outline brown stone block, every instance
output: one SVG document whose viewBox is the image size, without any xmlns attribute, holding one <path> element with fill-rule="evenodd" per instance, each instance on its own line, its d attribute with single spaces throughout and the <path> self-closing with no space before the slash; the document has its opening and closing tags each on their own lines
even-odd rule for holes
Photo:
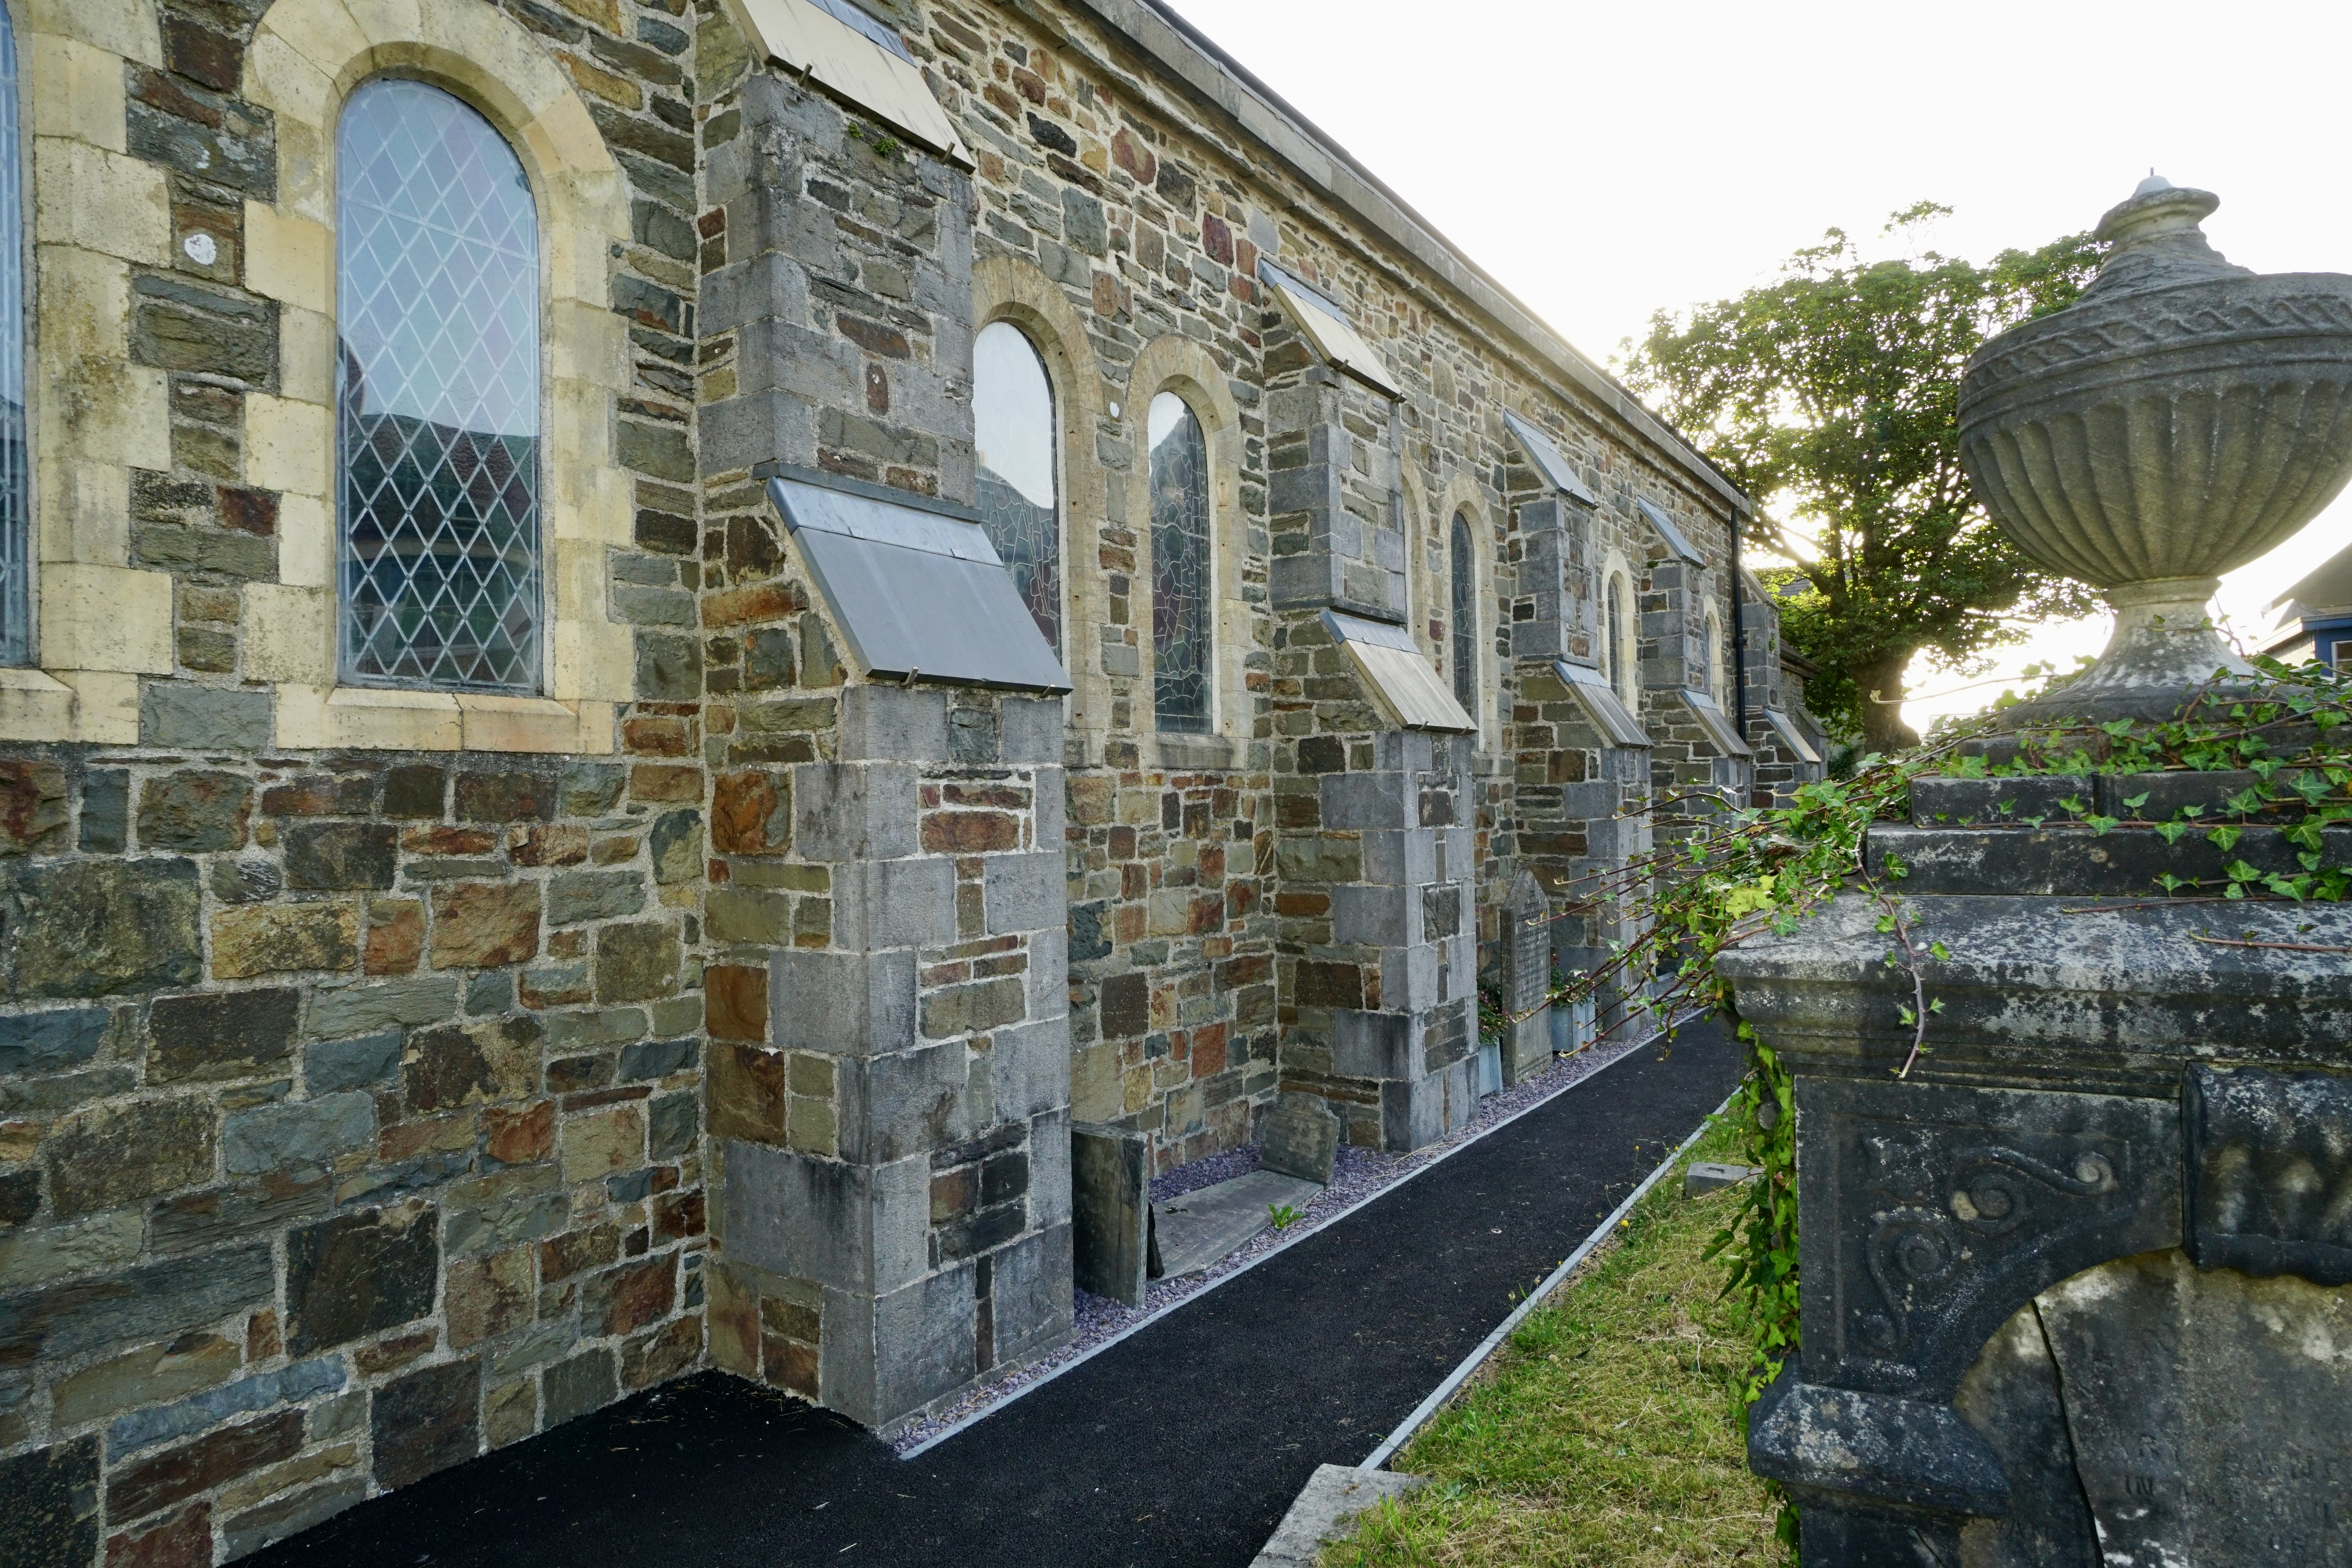
<svg viewBox="0 0 2352 1568">
<path fill-rule="evenodd" d="M 68 817 L 66 773 L 60 765 L 48 763 L 11 760 L 0 762 L 0 856 L 47 852 L 61 847 Z"/>
<path fill-rule="evenodd" d="M 619 1258 L 620 1234 L 616 1226 L 602 1223 L 540 1243 L 538 1250 L 542 1280 L 551 1284 L 589 1269 L 607 1267 Z"/>
<path fill-rule="evenodd" d="M 671 995 L 677 989 L 681 969 L 681 950 L 677 929 L 665 921 L 604 926 L 595 934 L 595 996 L 600 1005 L 643 1001 Z"/>
<path fill-rule="evenodd" d="M 541 826 L 509 830 L 509 858 L 517 866 L 567 866 L 580 864 L 588 858 L 589 845 L 586 829 L 574 826 Z"/>
<path fill-rule="evenodd" d="M 525 1016 L 476 1024 L 420 1030 L 410 1035 L 404 1052 L 403 1080 L 404 1097 L 411 1110 L 429 1111 L 488 1101 L 518 1100 L 534 1092 L 538 1086 L 538 1047 L 543 1030 L 537 1019 Z"/>
<path fill-rule="evenodd" d="M 622 1385 L 633 1392 L 672 1378 L 688 1370 L 700 1355 L 702 1345 L 702 1324 L 698 1317 L 682 1317 L 648 1334 L 624 1345 L 622 1355 Z"/>
<path fill-rule="evenodd" d="M 427 1204 L 411 1204 L 390 1209 L 356 1209 L 289 1232 L 287 1247 L 288 1350 L 297 1356 L 374 1334 L 430 1314 L 439 1273 L 438 1215 Z"/>
<path fill-rule="evenodd" d="M 782 1054 L 761 1050 L 750 1046 L 713 1040 L 709 1052 L 707 1087 L 709 1130 L 712 1135 L 780 1146 L 785 1142 L 786 1059 Z"/>
<path fill-rule="evenodd" d="M 675 1253 L 614 1268 L 592 1278 L 583 1291 L 583 1311 L 587 1321 L 600 1326 L 592 1331 L 611 1334 L 628 1334 L 669 1314 L 675 1303 L 677 1263 Z"/>
<path fill-rule="evenodd" d="M 819 1359 L 817 1347 L 794 1340 L 762 1334 L 762 1380 L 813 1401 L 819 1397 Z"/>
<path fill-rule="evenodd" d="M 715 1039 L 764 1042 L 769 1035 L 768 972 L 764 967 L 739 965 L 717 965 L 704 971 L 706 1029 Z"/>
<path fill-rule="evenodd" d="M 1020 1020 L 1026 1013 L 1026 988 L 1023 980 L 1005 978 L 949 988 L 925 995 L 920 1003 L 921 1030 L 926 1037 L 936 1039 L 993 1028 Z"/>
<path fill-rule="evenodd" d="M 1150 1028 L 1150 986 L 1147 975 L 1132 973 L 1109 976 L 1102 982 L 1099 1003 L 1100 1034 L 1108 1040 L 1141 1035 Z"/>
<path fill-rule="evenodd" d="M 1227 1061 L 1227 1035 L 1224 1024 L 1215 1024 L 1192 1031 L 1189 1045 L 1192 1075 L 1196 1079 L 1206 1078 L 1224 1070 Z"/>
<path fill-rule="evenodd" d="M 921 823 L 921 843 L 926 853 L 967 855 L 1018 848 L 1020 837 L 1018 818 L 1002 812 L 943 810 L 924 815 Z"/>
<path fill-rule="evenodd" d="M 465 1349 L 531 1321 L 534 1301 L 532 1252 L 524 1247 L 484 1258 L 463 1259 L 448 1265 L 444 1300 L 451 1348 Z"/>
<path fill-rule="evenodd" d="M 782 619 L 805 607 L 797 592 L 787 584 L 766 583 L 710 595 L 701 601 L 701 619 L 707 627 L 719 627 Z"/>
<path fill-rule="evenodd" d="M 386 1488 L 404 1485 L 475 1456 L 479 1449 L 480 1363 L 470 1360 L 424 1369 L 376 1391 L 373 1396 L 371 1421 L 376 1480 Z"/>
<path fill-rule="evenodd" d="M 551 819 L 556 816 L 558 784 L 552 773 L 514 771 L 496 773 L 463 773 L 456 779 L 456 815 L 461 822 L 495 824 Z"/>
<path fill-rule="evenodd" d="M 656 1244 L 665 1244 L 703 1235 L 707 1228 L 706 1195 L 698 1189 L 688 1192 L 665 1194 L 655 1201 L 653 1219 L 653 1237 Z"/>
<path fill-rule="evenodd" d="M 624 748 L 633 754 L 668 757 L 681 757 L 692 754 L 694 731 L 687 721 L 677 718 L 639 716 L 625 720 L 622 728 Z"/>
<path fill-rule="evenodd" d="M 699 802 L 703 792 L 703 773 L 698 767 L 642 764 L 631 768 L 629 787 L 630 795 L 633 801 L 654 804 Z"/>
<path fill-rule="evenodd" d="M 493 967 L 522 962 L 538 954 L 540 940 L 541 892 L 537 883 L 511 884 L 467 883 L 435 889 L 432 962 L 435 968 Z"/>
<path fill-rule="evenodd" d="M 57 1122 L 47 1142 L 50 1203 L 58 1219 L 96 1213 L 212 1180 L 216 1136 L 216 1113 L 210 1102 L 189 1095 L 86 1107 Z"/>
<path fill-rule="evenodd" d="M 139 840 L 142 848 L 200 851 L 231 851 L 245 845 L 253 795 L 246 778 L 234 773 L 191 770 L 148 781 L 142 785 L 138 814 Z"/>
<path fill-rule="evenodd" d="M 483 1434 L 487 1447 L 496 1449 L 533 1435 L 537 1426 L 537 1393 L 530 1380 L 527 1377 L 490 1389 L 483 1398 Z"/>
<path fill-rule="evenodd" d="M 186 1333 L 166 1343 L 152 1344 L 76 1373 L 56 1383 L 53 1392 L 53 1418 L 58 1428 L 68 1427 L 142 1404 L 173 1400 L 225 1382 L 239 1371 L 239 1348 L 231 1341 L 211 1332 Z"/>
<path fill-rule="evenodd" d="M 547 1159 L 552 1154 L 555 1126 L 555 1106 L 552 1100 L 542 1100 L 522 1108 L 495 1107 L 484 1112 L 485 1150 L 491 1158 L 509 1165 L 531 1163 Z"/>
<path fill-rule="evenodd" d="M 559 1138 L 562 1174 L 567 1184 L 576 1184 L 637 1169 L 646 1163 L 644 1113 L 640 1105 L 629 1104 L 564 1121 Z"/>
<path fill-rule="evenodd" d="M 359 957 L 359 914 L 352 906 L 337 904 L 287 904 L 225 910 L 214 915 L 212 925 L 213 973 L 226 980 L 250 978 L 266 973 L 349 971 Z"/>
<path fill-rule="evenodd" d="M 1115 814 L 1116 781 L 1107 776 L 1074 775 L 1066 780 L 1067 813 L 1072 822 L 1084 826 L 1097 826 L 1110 823 Z"/>
<path fill-rule="evenodd" d="M 499 839 L 495 832 L 485 829 L 434 826 L 407 829 L 401 837 L 402 848 L 409 853 L 441 857 L 478 857 L 489 855 L 496 850 Z"/>
<path fill-rule="evenodd" d="M 783 851 L 791 847 L 789 784 L 776 774 L 763 772 L 721 773 L 715 782 L 712 802 L 711 825 L 713 847 L 723 853 L 765 854 Z"/>
<path fill-rule="evenodd" d="M 424 904 L 418 900 L 375 900 L 368 904 L 368 925 L 362 954 L 362 972 L 373 976 L 413 973 L 421 960 L 425 931 Z"/>
<path fill-rule="evenodd" d="M 156 1454 L 115 1471 L 106 1490 L 110 1518 L 133 1521 L 265 1465 L 289 1458 L 301 1448 L 303 1416 L 299 1410 L 289 1410 L 274 1416 L 218 1431 L 191 1443 Z"/>
<path fill-rule="evenodd" d="M 760 1321 L 757 1298 L 738 1284 L 730 1271 L 721 1263 L 715 1263 L 706 1270 L 710 1353 L 714 1365 L 740 1376 L 758 1377 L 760 1369 Z"/>
<path fill-rule="evenodd" d="M 429 1353 L 438 1346 L 438 1330 L 428 1328 L 357 1348 L 352 1356 L 354 1369 L 363 1377 L 375 1377 L 406 1365 Z"/>
<path fill-rule="evenodd" d="M 143 1530 L 122 1531 L 110 1537 L 106 1543 L 106 1568 L 212 1568 L 213 1541 L 209 1505 L 201 1501 Z"/>
<path fill-rule="evenodd" d="M 1297 964 L 1295 991 L 1297 1005 L 1360 1008 L 1369 1005 L 1366 999 L 1364 974 L 1358 965 L 1324 962 L 1302 961 Z"/>
<path fill-rule="evenodd" d="M 478 1113 L 468 1113 L 388 1125 L 379 1133 L 375 1158 L 383 1163 L 396 1163 L 430 1152 L 452 1152 L 471 1151 L 479 1134 Z"/>
<path fill-rule="evenodd" d="M 246 1359 L 249 1362 L 268 1361 L 282 1353 L 283 1344 L 277 1314 L 274 1310 L 264 1310 L 251 1314 L 247 1321 L 246 1333 L 247 1349 Z"/>
</svg>

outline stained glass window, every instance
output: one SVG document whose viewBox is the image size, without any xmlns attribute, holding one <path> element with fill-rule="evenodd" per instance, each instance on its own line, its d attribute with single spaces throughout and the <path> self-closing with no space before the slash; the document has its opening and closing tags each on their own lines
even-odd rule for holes
<svg viewBox="0 0 2352 1568">
<path fill-rule="evenodd" d="M 1475 585 L 1472 535 L 1467 513 L 1457 513 L 1453 521 L 1451 534 L 1451 642 L 1453 685 L 1457 700 L 1470 714 L 1476 714 L 1476 665 Z"/>
<path fill-rule="evenodd" d="M 29 483 L 29 454 L 26 443 L 24 201 L 16 55 L 12 25 L 5 4 L 0 4 L 0 664 L 21 664 L 31 658 Z"/>
<path fill-rule="evenodd" d="M 482 117 L 447 92 L 415 80 L 383 79 L 362 87 L 347 103 L 339 132 L 339 426 L 342 678 L 350 681 L 527 691 L 538 689 L 541 659 L 540 260 L 536 213 L 527 177 L 514 152 Z"/>
<path fill-rule="evenodd" d="M 1164 391 L 1154 397 L 1148 409 L 1149 473 L 1151 501 L 1151 552 L 1156 721 L 1162 731 L 1205 732 L 1210 729 L 1210 605 L 1209 494 L 1205 444 L 1196 415 L 1180 396 Z"/>
<path fill-rule="evenodd" d="M 1031 341 L 1014 325 L 999 321 L 982 329 L 974 342 L 974 410 L 978 455 L 977 493 L 983 526 L 1040 629 L 1058 654 L 1061 650 L 1060 550 L 1054 398 L 1045 365 Z"/>
</svg>

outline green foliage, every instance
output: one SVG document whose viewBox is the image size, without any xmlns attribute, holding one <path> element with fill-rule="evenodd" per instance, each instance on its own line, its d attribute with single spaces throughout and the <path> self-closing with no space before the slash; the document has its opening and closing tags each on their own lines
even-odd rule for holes
<svg viewBox="0 0 2352 1568">
<path fill-rule="evenodd" d="M 1268 1205 L 1271 1226 L 1277 1231 L 1285 1230 L 1301 1217 L 1300 1211 L 1289 1205 L 1270 1204 Z"/>
<path fill-rule="evenodd" d="M 2018 637 L 2023 622 L 2089 613 L 2095 606 L 2084 586 L 2038 569 L 1994 525 L 1977 500 L 1958 455 L 1957 405 L 1962 366 L 1982 342 L 2012 325 L 2069 304 L 2095 274 L 2098 251 L 2087 235 L 2065 236 L 2032 251 L 2007 250 L 1985 266 L 1924 249 L 1912 258 L 1870 260 L 1844 230 L 1831 229 L 1820 245 L 1798 250 L 1773 281 L 1677 315 L 1660 311 L 1625 364 L 1628 382 L 1696 437 L 1740 488 L 1782 515 L 1753 519 L 1749 537 L 1761 551 L 1795 565 L 1772 580 L 1787 642 L 1823 668 L 1808 685 L 1808 707 L 1834 728 L 1885 752 L 1913 742 L 1894 708 L 1911 654 L 1927 647 L 1955 665 Z M 1948 210 L 1924 202 L 1891 218 L 1884 233 L 1902 239 Z"/>
</svg>

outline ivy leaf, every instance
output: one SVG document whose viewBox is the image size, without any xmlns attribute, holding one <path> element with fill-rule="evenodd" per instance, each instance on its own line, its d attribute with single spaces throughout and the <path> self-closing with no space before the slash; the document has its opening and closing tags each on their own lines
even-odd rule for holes
<svg viewBox="0 0 2352 1568">
<path fill-rule="evenodd" d="M 2221 825 L 2210 830 L 2205 837 L 2208 842 L 2225 852 L 2233 848 L 2242 836 L 2242 827 L 2233 825 Z"/>
<path fill-rule="evenodd" d="M 1940 961 L 1949 961 L 1950 954 L 1945 943 L 1940 939 L 1931 942 L 1929 950 L 1933 957 Z"/>
</svg>

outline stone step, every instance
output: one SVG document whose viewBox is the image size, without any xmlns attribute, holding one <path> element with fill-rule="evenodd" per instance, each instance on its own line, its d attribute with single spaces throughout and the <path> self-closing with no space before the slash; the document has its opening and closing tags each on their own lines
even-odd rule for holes
<svg viewBox="0 0 2352 1568">
<path fill-rule="evenodd" d="M 2159 878 L 2168 874 L 2219 892 L 2229 880 L 2225 866 L 2242 860 L 2263 872 L 2291 876 L 2303 871 L 2296 847 L 2277 826 L 2248 826 L 2228 850 L 2208 841 L 2205 826 L 2194 826 L 2169 844 L 2152 826 L 2120 826 L 2103 834 L 2080 825 L 2008 828 L 1924 827 L 1879 823 L 1865 837 L 1865 865 L 1881 884 L 1908 895 L 1955 894 L 2057 895 L 2093 898 L 2164 896 Z M 2323 865 L 2352 866 L 2352 826 L 2322 829 Z M 1908 872 L 1897 879 L 1887 870 L 1892 855 Z"/>
<path fill-rule="evenodd" d="M 2093 815 L 2153 822 L 2172 821 L 2183 807 L 2198 807 L 2201 820 L 2237 820 L 2228 803 L 2264 782 L 2252 771 L 2213 772 L 2180 771 L 2134 774 L 2021 775 L 2008 777 L 1922 776 L 1912 781 L 1909 795 L 1911 823 L 1917 826 L 2023 826 L 2035 817 L 2054 825 Z M 2292 796 L 2284 803 L 2268 803 L 2255 819 L 2290 824 L 2307 815 L 2303 801 Z M 2275 790 L 2291 791 L 2296 770 L 2281 770 L 2269 783 Z M 2326 804 L 2346 805 L 2340 791 Z"/>
<path fill-rule="evenodd" d="M 1152 1205 L 1162 1278 L 1176 1278 L 1211 1267 L 1272 1225 L 1271 1205 L 1282 1205 L 1303 1211 L 1307 1203 L 1324 1189 L 1318 1184 L 1261 1169 Z"/>
</svg>

